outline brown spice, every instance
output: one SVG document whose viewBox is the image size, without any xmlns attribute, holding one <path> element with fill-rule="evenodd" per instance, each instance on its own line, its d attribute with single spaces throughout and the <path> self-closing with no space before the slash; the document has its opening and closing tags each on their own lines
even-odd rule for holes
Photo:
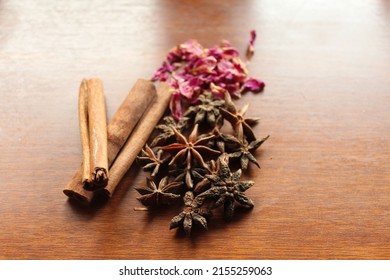
<svg viewBox="0 0 390 280">
<path fill-rule="evenodd" d="M 142 195 L 137 198 L 140 202 L 146 206 L 156 206 L 167 205 L 179 200 L 181 196 L 173 191 L 177 190 L 181 184 L 180 182 L 169 182 L 168 175 L 160 180 L 157 185 L 152 179 L 146 177 L 146 186 L 144 187 L 134 188 Z"/>
<path fill-rule="evenodd" d="M 80 85 L 78 105 L 79 118 L 80 138 L 81 136 L 82 151 L 83 165 L 82 182 L 87 185 L 91 181 L 90 162 L 90 147 L 89 142 L 88 119 L 88 93 L 87 82 L 84 78 Z"/>
<path fill-rule="evenodd" d="M 146 144 L 144 148 L 141 151 L 140 156 L 137 156 L 137 162 L 142 166 L 144 171 L 151 171 L 151 172 L 150 176 L 153 178 L 158 174 L 161 168 L 161 167 L 165 165 L 169 159 L 169 157 L 162 158 L 163 150 L 159 149 L 158 148 L 156 152 Z"/>
<path fill-rule="evenodd" d="M 259 119 L 257 118 L 248 118 L 244 116 L 250 104 L 245 105 L 242 109 L 238 110 L 235 104 L 233 103 L 229 94 L 225 94 L 225 105 L 226 109 L 220 107 L 220 112 L 224 119 L 231 123 L 236 135 L 239 140 L 243 140 L 245 137 L 249 141 L 257 140 L 251 127 L 258 123 Z"/>
<path fill-rule="evenodd" d="M 110 179 L 106 188 L 104 189 L 108 196 L 112 196 L 112 195 L 120 181 L 128 170 L 145 144 L 157 124 L 164 114 L 168 106 L 171 96 L 170 88 L 168 84 L 161 84 L 157 92 L 157 97 L 142 117 L 138 124 L 115 160 L 110 170 Z"/>
<path fill-rule="evenodd" d="M 108 164 L 111 165 L 123 145 L 141 117 L 152 101 L 156 96 L 156 90 L 154 84 L 147 80 L 140 79 L 135 84 L 114 115 L 107 129 L 108 141 L 107 147 L 108 155 Z M 93 196 L 93 192 L 84 189 L 82 180 L 83 170 L 81 165 L 80 167 L 75 173 L 63 191 L 65 195 L 71 198 L 88 203 L 92 201 Z"/>
<path fill-rule="evenodd" d="M 83 166 L 83 167 L 91 173 L 91 179 L 89 180 L 89 184 L 85 184 L 85 188 L 89 190 L 96 190 L 105 187 L 108 181 L 108 169 L 107 146 L 107 122 L 105 100 L 103 90 L 103 86 L 101 80 L 96 78 L 87 80 L 87 90 L 88 98 L 87 102 L 88 108 L 89 148 L 90 153 L 89 168 L 86 165 L 85 160 Z M 83 89 L 85 90 L 85 83 L 84 81 Z M 86 174 L 85 170 L 83 174 Z"/>
<path fill-rule="evenodd" d="M 202 153 L 209 155 L 219 155 L 220 152 L 212 149 L 204 145 L 204 144 L 215 136 L 212 135 L 201 138 L 198 137 L 198 124 L 195 124 L 194 128 L 191 133 L 187 139 L 184 135 L 173 128 L 176 134 L 177 142 L 163 147 L 161 148 L 164 150 L 175 154 L 172 159 L 169 165 L 171 165 L 177 162 L 183 158 L 186 163 L 188 169 L 191 169 L 192 163 L 194 161 L 199 164 L 202 168 L 209 169 L 205 162 L 201 154 Z"/>
</svg>

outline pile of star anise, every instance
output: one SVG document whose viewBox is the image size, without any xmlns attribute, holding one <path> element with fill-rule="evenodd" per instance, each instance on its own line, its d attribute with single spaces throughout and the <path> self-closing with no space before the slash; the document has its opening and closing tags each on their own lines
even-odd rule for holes
<svg viewBox="0 0 390 280">
<path fill-rule="evenodd" d="M 254 155 L 255 150 L 260 147 L 269 136 L 257 140 L 252 128 L 259 120 L 245 116 L 248 105 L 238 109 L 230 97 L 239 97 L 243 90 L 261 91 L 265 84 L 256 79 L 248 78 L 245 66 L 238 58 L 238 52 L 226 42 L 218 47 L 206 49 L 193 41 L 180 45 L 169 53 L 163 65 L 155 74 L 154 80 L 170 81 L 174 94 L 171 103 L 171 115 L 166 116 L 156 128 L 156 134 L 151 143 L 145 146 L 138 158 L 138 162 L 150 175 L 146 180 L 146 187 L 135 188 L 141 195 L 138 199 L 147 207 L 161 207 L 175 203 L 183 203 L 183 210 L 171 220 L 170 228 L 183 227 L 184 231 L 189 235 L 194 224 L 207 229 L 207 220 L 211 216 L 213 209 L 223 207 L 225 220 L 230 220 L 233 216 L 236 207 L 254 208 L 253 202 L 245 193 L 255 182 L 240 180 L 241 174 L 247 170 L 250 163 L 260 167 Z M 253 53 L 254 31 L 248 48 L 250 57 Z"/>
</svg>

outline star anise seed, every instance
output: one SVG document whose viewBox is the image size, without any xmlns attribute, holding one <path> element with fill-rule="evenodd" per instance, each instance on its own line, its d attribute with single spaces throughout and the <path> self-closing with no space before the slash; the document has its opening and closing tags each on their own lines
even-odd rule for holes
<svg viewBox="0 0 390 280">
<path fill-rule="evenodd" d="M 232 173 L 229 168 L 228 164 L 228 160 L 221 158 L 218 159 L 220 164 L 220 168 L 217 174 L 213 175 L 206 175 L 206 178 L 208 178 L 211 184 L 211 188 L 202 193 L 197 196 L 198 199 L 215 199 L 214 208 L 224 205 L 224 216 L 226 220 L 230 220 L 232 218 L 236 205 L 235 201 L 240 205 L 247 208 L 253 208 L 254 204 L 251 199 L 244 195 L 244 192 L 252 186 L 253 186 L 254 182 L 250 181 L 240 181 L 242 171 L 240 169 Z"/>
<path fill-rule="evenodd" d="M 150 145 L 151 146 L 153 147 L 162 144 L 167 144 L 171 139 L 172 141 L 175 137 L 175 133 L 173 129 L 176 129 L 177 131 L 181 131 L 185 129 L 187 127 L 189 118 L 185 117 L 181 118 L 179 121 L 175 121 L 174 117 L 169 116 L 165 116 L 167 117 L 164 117 L 162 123 L 156 126 L 157 129 L 161 131 L 154 139 Z"/>
<path fill-rule="evenodd" d="M 234 137 L 230 137 L 226 138 L 226 145 L 231 149 L 234 151 L 228 154 L 230 158 L 236 158 L 240 159 L 240 162 L 241 168 L 244 172 L 248 167 L 250 161 L 251 162 L 255 164 L 259 169 L 261 167 L 260 166 L 258 162 L 254 156 L 253 157 L 253 152 L 265 142 L 269 137 L 269 135 L 265 137 L 264 138 L 255 140 L 249 143 L 246 139 L 242 140 L 242 141 Z"/>
<path fill-rule="evenodd" d="M 256 139 L 253 131 L 251 127 L 258 123 L 259 119 L 255 118 L 248 118 L 244 116 L 250 104 L 245 105 L 241 110 L 238 110 L 235 105 L 231 100 L 230 94 L 225 94 L 225 100 L 226 108 L 220 108 L 220 113 L 226 120 L 230 122 L 238 138 L 243 139 L 245 135 L 250 142 Z"/>
<path fill-rule="evenodd" d="M 169 165 L 179 162 L 179 159 L 183 159 L 188 169 L 191 169 L 195 161 L 200 166 L 208 170 L 208 168 L 201 154 L 202 153 L 206 154 L 209 156 L 215 156 L 220 154 L 220 152 L 212 149 L 204 145 L 208 141 L 214 136 L 210 136 L 198 139 L 197 135 L 198 133 L 198 124 L 196 124 L 188 139 L 182 134 L 174 128 L 173 129 L 176 135 L 177 143 L 175 143 L 162 147 L 162 149 L 171 153 L 176 154 L 172 159 Z"/>
<path fill-rule="evenodd" d="M 217 118 L 220 114 L 219 108 L 226 102 L 223 100 L 214 100 L 211 92 L 207 92 L 206 94 L 200 95 L 198 99 L 199 99 L 200 103 L 198 105 L 190 106 L 188 110 L 185 112 L 184 116 L 194 119 L 194 123 L 199 123 L 207 122 L 212 128 L 215 124 Z"/>
<path fill-rule="evenodd" d="M 162 178 L 157 187 L 153 180 L 146 178 L 146 187 L 140 188 L 135 188 L 142 196 L 137 198 L 140 202 L 146 206 L 156 206 L 161 205 L 170 204 L 180 199 L 181 197 L 179 194 L 173 193 L 180 187 L 181 183 L 175 182 L 168 183 L 168 175 L 167 177 Z"/>
<path fill-rule="evenodd" d="M 137 160 L 140 165 L 142 166 L 144 171 L 148 171 L 151 172 L 151 177 L 155 177 L 159 171 L 161 166 L 167 163 L 169 157 L 162 158 L 163 150 L 159 149 L 158 149 L 156 154 L 147 144 L 146 144 L 144 148 L 141 152 L 140 156 L 137 156 Z"/>
<path fill-rule="evenodd" d="M 184 207 L 183 211 L 172 219 L 170 225 L 170 229 L 176 228 L 182 225 L 184 230 L 188 236 L 190 235 L 192 228 L 194 222 L 200 226 L 207 230 L 207 222 L 206 218 L 202 216 L 200 211 L 201 201 L 193 196 L 195 195 L 191 191 L 187 191 L 183 199 L 184 203 Z"/>
<path fill-rule="evenodd" d="M 201 193 L 203 192 L 210 187 L 210 181 L 204 176 L 201 181 L 197 183 L 194 189 L 194 193 Z M 212 161 L 208 162 L 210 174 L 208 175 L 215 175 L 218 173 L 220 166 L 219 161 L 210 160 Z"/>
<path fill-rule="evenodd" d="M 219 115 L 215 123 L 215 124 L 214 128 L 207 134 L 199 136 L 202 137 L 204 137 L 212 135 L 215 136 L 209 140 L 208 146 L 216 149 L 223 153 L 224 151 L 225 153 L 225 141 L 223 138 L 224 134 L 221 132 L 221 128 L 223 125 L 223 119 L 222 115 Z"/>
<path fill-rule="evenodd" d="M 196 183 L 204 179 L 204 176 L 207 172 L 207 170 L 201 167 L 195 167 L 187 168 L 189 167 L 181 168 L 176 165 L 172 165 L 172 169 L 170 172 L 171 175 L 175 176 L 175 177 L 174 181 L 181 182 L 182 182 L 190 189 L 192 189 Z"/>
</svg>

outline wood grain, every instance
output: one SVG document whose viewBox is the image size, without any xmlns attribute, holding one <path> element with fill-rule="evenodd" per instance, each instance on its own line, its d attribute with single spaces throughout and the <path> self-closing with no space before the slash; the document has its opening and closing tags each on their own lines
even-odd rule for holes
<svg viewBox="0 0 390 280">
<path fill-rule="evenodd" d="M 105 1 L 6 1 L 0 1 L 0 193 L 0 259 L 390 259 L 390 243 L 390 6 L 387 0 L 369 1 L 273 1 L 221 1 L 130 1 L 120 0 L 113 3 Z M 251 103 L 247 115 L 260 117 L 261 121 L 254 131 L 260 137 L 270 134 L 270 138 L 256 155 L 262 169 L 251 168 L 249 176 L 256 184 L 247 194 L 256 202 L 253 211 L 240 212 L 231 223 L 222 222 L 219 212 L 211 219 L 208 232 L 196 231 L 189 240 L 182 232 L 168 231 L 170 217 L 177 214 L 178 209 L 166 209 L 157 213 L 132 210 L 140 205 L 133 186 L 144 185 L 145 174 L 135 166 L 129 171 L 108 203 L 87 208 L 67 200 L 61 191 L 81 161 L 81 153 L 77 112 L 78 86 L 82 77 L 97 76 L 104 81 L 109 120 L 137 78 L 149 78 L 164 58 L 168 49 L 190 38 L 198 39 L 204 46 L 212 46 L 227 38 L 244 54 L 250 30 L 257 29 L 258 37 L 255 54 L 248 68 L 251 75 L 264 79 L 267 85 L 263 94 L 245 94 L 238 104 Z"/>
</svg>

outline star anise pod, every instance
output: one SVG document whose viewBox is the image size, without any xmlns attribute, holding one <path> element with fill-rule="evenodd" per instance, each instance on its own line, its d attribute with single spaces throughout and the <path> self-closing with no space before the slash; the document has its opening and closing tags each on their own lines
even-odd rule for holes
<svg viewBox="0 0 390 280">
<path fill-rule="evenodd" d="M 195 184 L 200 181 L 204 179 L 204 176 L 207 172 L 207 170 L 201 167 L 194 167 L 188 168 L 188 166 L 187 166 L 183 168 L 178 167 L 181 165 L 174 165 L 173 164 L 172 169 L 170 172 L 171 175 L 175 176 L 175 177 L 174 181 L 181 182 L 183 182 L 189 189 L 193 189 L 194 185 Z"/>
<path fill-rule="evenodd" d="M 177 182 L 168 182 L 168 175 L 167 177 L 162 178 L 157 186 L 153 180 L 146 178 L 146 187 L 139 188 L 135 188 L 142 196 L 137 198 L 140 202 L 146 206 L 156 206 L 161 205 L 170 204 L 176 201 L 180 200 L 181 196 L 175 193 L 182 183 Z"/>
<path fill-rule="evenodd" d="M 243 193 L 255 183 L 252 181 L 240 181 L 242 171 L 240 169 L 235 172 L 231 173 L 228 163 L 228 159 L 221 157 L 217 160 L 219 160 L 220 168 L 217 174 L 211 175 L 206 175 L 206 178 L 211 182 L 211 188 L 202 193 L 197 196 L 198 199 L 214 199 L 215 201 L 213 208 L 216 208 L 224 204 L 224 216 L 226 220 L 232 219 L 236 205 L 236 203 L 244 207 L 249 208 L 253 208 L 254 204 L 252 200 Z"/>
<path fill-rule="evenodd" d="M 246 139 L 240 140 L 234 136 L 228 135 L 230 136 L 225 136 L 226 144 L 228 148 L 232 150 L 232 152 L 228 154 L 230 158 L 238 158 L 240 161 L 241 168 L 244 172 L 248 168 L 249 162 L 254 163 L 259 169 L 260 167 L 258 162 L 254 156 L 253 157 L 253 152 L 265 142 L 269 137 L 269 135 L 261 139 L 255 140 L 249 143 Z"/>
<path fill-rule="evenodd" d="M 179 160 L 183 160 L 188 170 L 195 166 L 196 162 L 201 168 L 209 169 L 205 162 L 201 154 L 202 153 L 209 155 L 207 156 L 219 155 L 220 152 L 212 149 L 204 145 L 207 142 L 213 137 L 212 135 L 198 139 L 198 124 L 195 124 L 194 128 L 190 135 L 189 135 L 188 139 L 182 134 L 174 128 L 173 129 L 176 135 L 177 143 L 175 143 L 162 147 L 162 149 L 176 155 L 172 159 L 169 165 L 172 165 L 179 162 Z"/>
<path fill-rule="evenodd" d="M 251 127 L 258 123 L 259 118 L 248 118 L 244 116 L 250 104 L 245 105 L 241 110 L 238 110 L 234 103 L 232 102 L 229 94 L 225 94 L 225 108 L 220 108 L 220 113 L 226 120 L 230 122 L 238 138 L 241 139 L 245 136 L 247 137 L 248 141 L 252 141 L 256 139 L 253 131 Z"/>
<path fill-rule="evenodd" d="M 183 211 L 172 219 L 170 225 L 170 229 L 176 228 L 182 225 L 184 230 L 188 236 L 190 235 L 192 227 L 194 222 L 200 226 L 207 230 L 207 221 L 202 212 L 201 208 L 202 200 L 195 197 L 192 191 L 188 191 L 183 198 L 184 203 L 184 207 Z"/>
<path fill-rule="evenodd" d="M 215 137 L 210 139 L 207 145 L 208 146 L 212 148 L 218 149 L 221 153 L 225 152 L 225 140 L 223 139 L 223 135 L 225 135 L 221 132 L 221 128 L 223 125 L 223 119 L 222 115 L 219 115 L 212 130 L 206 134 L 201 135 L 200 137 L 206 137 L 211 135 Z"/>
<path fill-rule="evenodd" d="M 162 158 L 163 152 L 163 150 L 159 149 L 158 149 L 156 154 L 146 143 L 145 148 L 141 150 L 140 156 L 137 156 L 137 160 L 140 165 L 142 166 L 144 171 L 151 172 L 151 177 L 155 177 L 159 171 L 161 166 L 162 166 L 167 163 L 169 157 Z"/>
<path fill-rule="evenodd" d="M 153 140 L 151 144 L 149 144 L 153 147 L 161 144 L 165 144 L 171 140 L 175 139 L 175 133 L 173 129 L 175 129 L 180 132 L 186 128 L 188 124 L 188 118 L 184 117 L 177 121 L 172 117 L 171 116 L 167 116 L 163 118 L 162 123 L 156 126 L 157 129 L 161 131 Z"/>
<path fill-rule="evenodd" d="M 198 182 L 200 183 L 197 183 L 193 191 L 198 194 L 203 192 L 210 187 L 210 181 L 205 177 L 207 176 L 203 176 L 201 181 Z M 218 173 L 220 166 L 219 161 L 216 161 L 212 160 L 208 162 L 209 168 L 209 174 L 207 175 L 215 175 Z"/>
<path fill-rule="evenodd" d="M 190 106 L 183 116 L 193 118 L 195 124 L 199 123 L 207 122 L 212 128 L 215 124 L 217 118 L 220 114 L 219 108 L 226 102 L 223 100 L 217 100 L 213 99 L 211 92 L 207 92 L 206 94 L 200 95 L 198 99 L 201 102 L 197 105 Z"/>
</svg>

